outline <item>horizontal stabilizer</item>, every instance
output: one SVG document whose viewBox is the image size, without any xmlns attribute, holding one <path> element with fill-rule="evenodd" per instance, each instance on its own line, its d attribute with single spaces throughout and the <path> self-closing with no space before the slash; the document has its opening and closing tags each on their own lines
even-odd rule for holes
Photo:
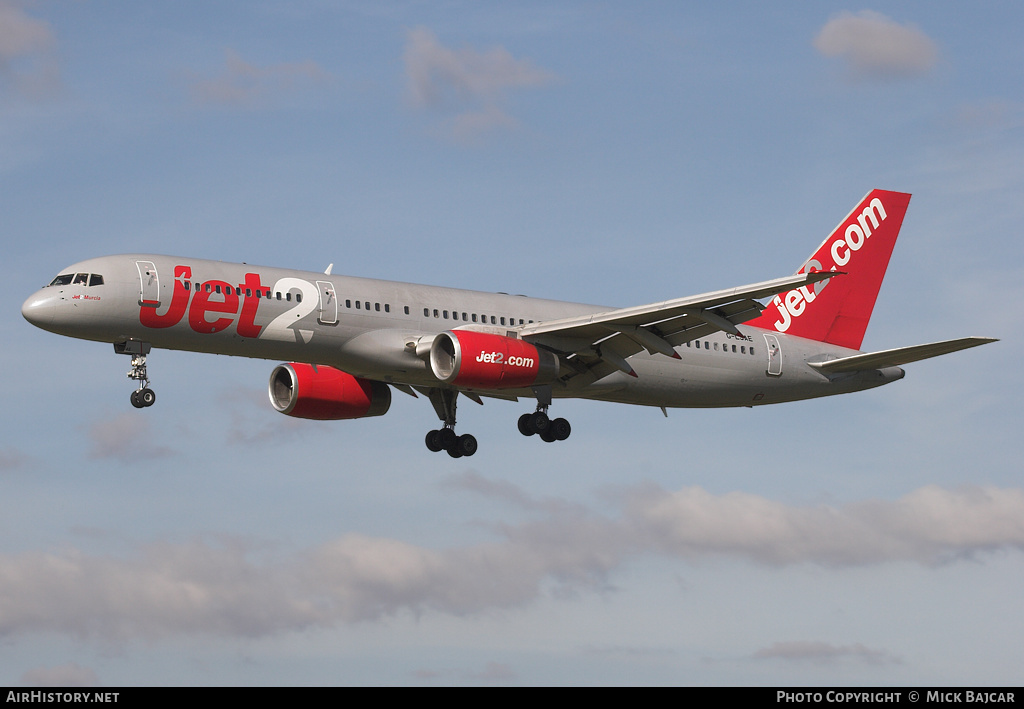
<svg viewBox="0 0 1024 709">
<path fill-rule="evenodd" d="M 878 369 L 910 363 L 997 341 L 997 338 L 975 337 L 957 339 L 861 354 L 829 361 L 809 363 L 809 365 L 827 374 Z"/>
</svg>

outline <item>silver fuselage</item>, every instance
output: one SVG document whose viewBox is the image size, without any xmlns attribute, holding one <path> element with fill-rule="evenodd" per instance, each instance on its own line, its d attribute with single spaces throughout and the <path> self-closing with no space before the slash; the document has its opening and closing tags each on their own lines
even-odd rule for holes
<svg viewBox="0 0 1024 709">
<path fill-rule="evenodd" d="M 71 265 L 59 273 L 73 275 L 72 282 L 44 287 L 26 300 L 21 312 L 34 325 L 62 335 L 109 343 L 137 340 L 159 348 L 328 365 L 356 376 L 394 384 L 433 387 L 440 386 L 427 361 L 416 352 L 415 342 L 443 331 L 466 328 L 513 336 L 520 325 L 607 311 L 608 307 L 303 271 L 160 255 L 129 254 L 92 259 Z M 875 387 L 903 377 L 903 369 L 894 367 L 828 376 L 807 364 L 849 356 L 857 351 L 741 324 L 739 336 L 721 332 L 675 347 L 680 359 L 642 352 L 628 358 L 636 377 L 617 371 L 597 379 L 580 377 L 552 389 L 553 397 L 576 397 L 660 407 L 721 407 L 761 405 L 845 393 Z M 531 390 L 504 390 L 501 396 L 532 396 Z M 90 285 L 80 274 L 101 275 L 102 284 Z"/>
</svg>

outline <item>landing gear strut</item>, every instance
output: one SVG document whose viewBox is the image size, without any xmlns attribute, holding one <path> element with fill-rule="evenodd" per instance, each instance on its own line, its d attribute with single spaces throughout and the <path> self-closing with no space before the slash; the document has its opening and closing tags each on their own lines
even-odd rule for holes
<svg viewBox="0 0 1024 709">
<path fill-rule="evenodd" d="M 138 389 L 132 393 L 130 399 L 133 406 L 137 408 L 143 408 L 151 406 L 155 403 L 156 396 L 154 391 L 149 386 L 149 380 L 147 372 L 146 361 L 147 354 L 152 350 L 149 343 L 133 340 L 129 340 L 123 343 L 115 343 L 114 348 L 117 353 L 131 355 L 131 368 L 127 374 L 128 378 L 139 382 Z"/>
<path fill-rule="evenodd" d="M 430 431 L 426 434 L 425 441 L 427 448 L 434 453 L 445 449 L 452 458 L 459 458 L 465 456 L 472 456 L 478 450 L 478 444 L 476 438 L 469 434 L 457 435 L 454 429 L 456 424 L 456 401 L 459 391 L 440 389 L 432 389 L 429 394 L 429 398 L 443 424 L 442 428 Z"/>
<path fill-rule="evenodd" d="M 571 435 L 571 427 L 568 421 L 563 418 L 550 419 L 547 412 L 551 402 L 551 396 L 550 387 L 536 387 L 534 390 L 538 400 L 536 411 L 532 414 L 526 413 L 518 418 L 518 429 L 522 435 L 527 436 L 537 435 L 546 442 L 563 441 Z"/>
</svg>

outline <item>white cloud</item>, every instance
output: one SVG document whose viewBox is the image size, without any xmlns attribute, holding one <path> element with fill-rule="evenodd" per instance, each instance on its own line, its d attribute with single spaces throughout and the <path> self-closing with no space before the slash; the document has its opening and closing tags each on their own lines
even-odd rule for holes
<svg viewBox="0 0 1024 709">
<path fill-rule="evenodd" d="M 499 129 L 514 129 L 520 124 L 500 107 L 511 90 L 536 88 L 554 81 L 554 75 L 536 66 L 528 59 L 517 59 L 501 46 L 482 52 L 469 48 L 456 50 L 443 46 L 429 29 L 420 27 L 409 31 L 404 57 L 410 100 L 416 107 L 458 111 L 446 126 L 446 133 L 458 141 L 471 141 L 483 134 Z"/>
<path fill-rule="evenodd" d="M 778 659 L 790 661 L 812 662 L 822 664 L 831 664 L 839 661 L 854 660 L 872 665 L 893 664 L 902 664 L 901 659 L 885 651 L 869 648 L 859 643 L 839 646 L 819 641 L 789 641 L 775 643 L 768 647 L 757 651 L 754 655 L 754 659 Z"/>
<path fill-rule="evenodd" d="M 903 25 L 877 12 L 863 11 L 857 14 L 844 12 L 830 20 L 822 29 L 814 40 L 813 46 L 826 57 L 842 57 L 847 63 L 853 75 L 861 78 L 886 79 L 916 76 L 927 73 L 937 62 L 938 51 L 934 42 L 919 29 L 911 25 Z"/>
<path fill-rule="evenodd" d="M 928 485 L 894 502 L 877 500 L 834 506 L 794 507 L 738 491 L 717 497 L 697 487 L 670 493 L 656 491 L 639 495 L 633 504 L 629 516 L 638 533 L 665 552 L 687 558 L 709 554 L 723 554 L 774 565 L 809 562 L 835 566 L 851 566 L 899 560 L 933 564 L 1002 547 L 1024 549 L 1024 489 L 970 488 L 954 491 Z"/>
<path fill-rule="evenodd" d="M 145 412 L 139 411 L 125 412 L 111 420 L 96 420 L 88 426 L 87 433 L 93 444 L 88 457 L 95 459 L 116 459 L 127 463 L 155 458 L 166 457 L 173 454 L 170 448 L 154 444 Z"/>
<path fill-rule="evenodd" d="M 55 43 L 53 34 L 48 23 L 31 17 L 21 9 L 21 3 L 10 0 L 0 0 L 0 89 L 7 83 L 19 94 L 37 97 L 51 91 L 59 82 L 56 60 L 52 50 Z"/>
<path fill-rule="evenodd" d="M 21 679 L 23 683 L 30 686 L 51 687 L 93 687 L 100 686 L 95 672 L 91 669 L 83 667 L 73 662 L 63 665 L 50 668 L 35 668 L 27 671 L 23 674 Z"/>
<path fill-rule="evenodd" d="M 467 47 L 457 51 L 443 46 L 429 29 L 421 27 L 410 31 L 404 57 L 411 96 L 417 105 L 433 105 L 448 99 L 452 93 L 463 99 L 492 100 L 509 89 L 537 87 L 548 83 L 554 78 L 550 73 L 533 65 L 529 59 L 515 59 L 504 47 L 495 47 L 483 53 Z"/>
<path fill-rule="evenodd" d="M 934 563 L 998 549 L 1024 550 L 1024 489 L 976 488 L 954 491 L 927 486 L 896 501 L 868 501 L 842 506 L 789 506 L 742 492 L 716 496 L 695 487 L 672 493 L 652 489 L 630 495 L 621 517 L 610 519 L 570 505 L 545 505 L 537 520 L 516 525 L 496 525 L 499 541 L 437 551 L 398 540 L 350 534 L 285 559 L 259 559 L 245 544 L 198 542 L 145 546 L 129 558 L 92 556 L 76 550 L 0 555 L 0 637 L 46 631 L 116 642 L 139 638 L 202 634 L 250 637 L 385 618 L 399 613 L 464 615 L 529 604 L 544 594 L 606 589 L 608 575 L 626 561 L 653 553 L 689 558 L 723 555 L 774 565 L 802 563 L 843 566 L 900 562 Z M 782 644 L 761 652 L 767 656 L 822 653 L 821 647 Z M 500 485 L 497 494 L 517 502 L 526 498 Z M 833 652 L 870 656 L 854 647 Z M 481 487 L 478 481 L 467 480 L 467 487 Z"/>
<path fill-rule="evenodd" d="M 210 105 L 251 106 L 274 94 L 285 92 L 304 85 L 325 80 L 329 76 L 316 62 L 310 61 L 260 66 L 246 61 L 233 49 L 225 49 L 225 66 L 216 77 L 208 78 L 197 78 L 192 81 L 191 92 L 196 103 Z"/>
<path fill-rule="evenodd" d="M 0 473 L 12 471 L 23 466 L 28 459 L 25 455 L 13 447 L 0 448 Z"/>
</svg>

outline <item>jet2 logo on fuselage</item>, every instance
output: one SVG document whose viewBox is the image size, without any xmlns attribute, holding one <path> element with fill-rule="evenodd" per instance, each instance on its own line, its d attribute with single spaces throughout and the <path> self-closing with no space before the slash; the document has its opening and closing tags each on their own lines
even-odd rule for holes
<svg viewBox="0 0 1024 709">
<path fill-rule="evenodd" d="M 285 324 L 294 324 L 316 308 L 317 288 L 310 283 L 293 278 L 282 279 L 277 283 L 286 290 L 297 287 L 309 303 L 297 299 L 294 307 L 265 326 L 255 323 L 261 300 L 269 299 L 273 288 L 262 283 L 258 273 L 245 273 L 244 282 L 234 286 L 222 280 L 211 280 L 191 288 L 185 285 L 192 279 L 192 267 L 180 265 L 174 267 L 174 282 L 170 304 L 166 312 L 160 315 L 156 308 L 148 305 L 140 305 L 140 323 L 148 328 L 168 328 L 179 324 L 186 316 L 190 329 L 201 334 L 211 334 L 224 331 L 234 324 L 239 335 L 248 338 L 291 339 L 295 334 Z M 208 319 L 209 314 L 220 316 L 213 320 Z M 287 320 L 281 320 L 286 315 L 293 315 Z"/>
</svg>

